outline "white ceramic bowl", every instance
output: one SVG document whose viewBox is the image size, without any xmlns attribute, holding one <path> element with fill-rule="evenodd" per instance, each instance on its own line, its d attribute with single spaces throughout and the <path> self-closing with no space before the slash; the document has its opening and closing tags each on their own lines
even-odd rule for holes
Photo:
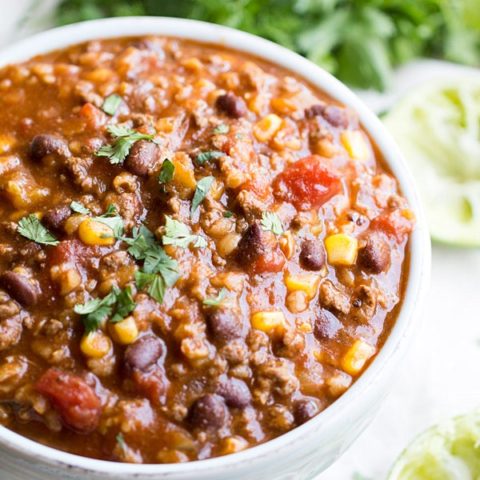
<svg viewBox="0 0 480 480">
<path fill-rule="evenodd" d="M 170 480 L 236 480 L 258 478 L 269 480 L 304 480 L 312 478 L 336 460 L 371 421 L 394 378 L 404 352 L 418 324 L 422 301 L 428 288 L 430 267 L 430 243 L 425 221 L 413 180 L 397 147 L 378 118 L 346 87 L 329 74 L 295 53 L 260 38 L 228 28 L 196 21 L 168 18 L 140 17 L 127 17 L 86 22 L 56 29 L 36 35 L 12 46 L 0 53 L 0 66 L 27 60 L 33 56 L 91 39 L 152 34 L 181 37 L 226 46 L 261 57 L 296 73 L 320 89 L 358 113 L 361 122 L 376 143 L 394 174 L 417 217 L 417 225 L 411 239 L 411 258 L 408 284 L 398 319 L 384 347 L 363 375 L 341 398 L 312 420 L 282 436 L 259 446 L 228 456 L 183 464 L 161 465 L 133 465 L 94 460 L 65 453 L 36 443 L 0 427 L 0 480 L 87 480 L 151 480 L 155 479 Z"/>
</svg>

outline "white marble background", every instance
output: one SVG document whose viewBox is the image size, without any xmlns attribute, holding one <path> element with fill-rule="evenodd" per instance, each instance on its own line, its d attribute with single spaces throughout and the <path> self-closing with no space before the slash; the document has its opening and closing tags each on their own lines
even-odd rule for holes
<svg viewBox="0 0 480 480">
<path fill-rule="evenodd" d="M 392 392 L 380 410 L 376 419 L 344 456 L 315 480 L 355 480 L 359 478 L 371 480 L 384 480 L 391 465 L 396 457 L 414 436 L 430 425 L 446 417 L 467 411 L 480 405 L 480 375 L 478 369 L 480 362 L 480 250 L 462 250 L 433 246 L 433 261 L 432 285 L 422 324 L 418 325 L 417 336 L 403 365 L 399 368 Z M 380 111 L 401 93 L 413 88 L 419 82 L 443 75 L 448 76 L 453 67 L 439 62 L 415 62 L 397 73 L 392 90 L 385 95 L 360 92 L 361 97 L 374 109 Z M 48 17 L 55 0 L 41 0 L 38 4 L 45 15 L 40 22 L 31 18 L 27 26 L 19 27 L 18 23 L 28 10 L 31 0 L 0 0 L 0 6 L 4 7 L 0 19 L 0 48 L 36 29 L 45 28 L 48 24 Z M 9 480 L 2 471 L 1 480 Z"/>
</svg>

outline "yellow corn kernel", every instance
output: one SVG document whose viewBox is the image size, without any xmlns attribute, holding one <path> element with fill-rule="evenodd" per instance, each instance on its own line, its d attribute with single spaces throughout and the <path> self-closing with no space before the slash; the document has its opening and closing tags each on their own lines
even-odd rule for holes
<svg viewBox="0 0 480 480">
<path fill-rule="evenodd" d="M 85 74 L 84 77 L 85 79 L 90 81 L 96 83 L 96 82 L 101 83 L 105 82 L 113 78 L 114 74 L 112 70 L 107 68 L 99 68 Z"/>
<path fill-rule="evenodd" d="M 310 274 L 292 275 L 288 273 L 284 277 L 284 282 L 289 292 L 298 291 L 302 291 L 306 294 L 308 299 L 311 300 L 315 295 L 318 289 L 320 279 L 320 275 Z"/>
<path fill-rule="evenodd" d="M 109 246 L 114 244 L 115 240 L 112 229 L 106 225 L 90 218 L 87 218 L 79 225 L 78 230 L 79 237 L 84 244 L 89 245 L 94 245 Z"/>
<path fill-rule="evenodd" d="M 215 180 L 212 185 L 209 191 L 209 194 L 214 200 L 219 201 L 223 194 L 224 194 L 225 188 L 224 184 L 221 181 Z"/>
<path fill-rule="evenodd" d="M 263 142 L 268 142 L 275 134 L 280 128 L 282 124 L 282 119 L 275 114 L 270 114 L 265 117 L 256 123 L 253 129 L 253 132 L 258 141 Z"/>
<path fill-rule="evenodd" d="M 174 158 L 173 163 L 175 167 L 174 173 L 173 180 L 174 185 L 183 189 L 189 192 L 193 192 L 196 187 L 196 183 L 193 166 L 187 156 L 183 157 L 182 155 L 178 155 Z"/>
<path fill-rule="evenodd" d="M 78 229 L 80 224 L 86 219 L 88 218 L 87 216 L 80 214 L 73 214 L 65 221 L 64 228 L 65 232 L 69 235 L 73 235 Z"/>
<path fill-rule="evenodd" d="M 264 98 L 265 97 L 249 92 L 245 94 L 245 99 L 249 110 L 259 115 L 263 112 L 265 107 L 266 107 L 266 103 Z"/>
<path fill-rule="evenodd" d="M 222 444 L 222 454 L 229 454 L 241 451 L 247 448 L 249 444 L 245 439 L 239 436 L 228 437 L 223 439 Z"/>
<path fill-rule="evenodd" d="M 188 70 L 195 72 L 197 72 L 203 68 L 203 64 L 198 58 L 194 57 L 190 58 L 188 58 L 181 61 L 182 66 Z"/>
<path fill-rule="evenodd" d="M 81 341 L 80 346 L 82 353 L 88 357 L 98 359 L 104 357 L 110 350 L 112 346 L 110 338 L 106 336 L 103 332 L 99 331 L 94 331 L 84 335 Z"/>
<path fill-rule="evenodd" d="M 137 339 L 138 335 L 138 328 L 136 324 L 135 320 L 133 316 L 129 316 L 117 323 L 111 324 L 111 332 L 114 340 L 123 345 L 128 345 L 132 343 Z"/>
<path fill-rule="evenodd" d="M 271 101 L 271 105 L 273 109 L 280 113 L 284 114 L 288 114 L 293 112 L 297 110 L 297 107 L 295 103 L 288 99 L 283 97 L 279 97 L 277 98 L 273 98 Z"/>
<path fill-rule="evenodd" d="M 156 123 L 156 129 L 158 132 L 169 133 L 173 132 L 174 128 L 174 119 L 171 117 L 167 117 L 163 118 L 160 118 Z"/>
<path fill-rule="evenodd" d="M 303 333 L 308 334 L 308 333 L 312 333 L 313 331 L 312 325 L 308 322 L 304 322 L 299 325 L 298 326 L 298 330 Z"/>
<path fill-rule="evenodd" d="M 280 238 L 279 243 L 280 248 L 284 254 L 287 259 L 291 259 L 294 253 L 295 249 L 295 241 L 293 236 L 290 230 L 285 231 Z"/>
<path fill-rule="evenodd" d="M 347 266 L 355 264 L 358 250 L 358 243 L 357 239 L 346 234 L 340 233 L 329 236 L 325 240 L 325 245 L 327 253 L 328 261 L 331 265 L 340 265 Z"/>
<path fill-rule="evenodd" d="M 341 133 L 341 141 L 343 145 L 347 151 L 350 157 L 356 160 L 367 160 L 370 156 L 370 149 L 365 138 L 363 133 L 360 131 L 356 131 L 346 130 Z"/>
<path fill-rule="evenodd" d="M 251 323 L 253 328 L 263 331 L 268 334 L 283 333 L 286 328 L 286 320 L 283 312 L 279 311 L 263 311 L 254 313 L 251 318 Z"/>
<path fill-rule="evenodd" d="M 4 134 L 0 134 L 0 154 L 6 153 L 10 151 L 12 147 L 14 147 L 16 141 L 14 137 L 9 135 Z"/>
<path fill-rule="evenodd" d="M 401 212 L 402 216 L 407 219 L 410 220 L 415 220 L 415 215 L 413 211 L 409 209 L 403 209 Z"/>
<path fill-rule="evenodd" d="M 341 362 L 342 369 L 347 373 L 351 375 L 355 375 L 359 373 L 364 367 L 367 361 L 376 353 L 376 349 L 371 345 L 367 343 L 362 340 L 356 340 L 346 353 L 343 358 Z"/>
</svg>

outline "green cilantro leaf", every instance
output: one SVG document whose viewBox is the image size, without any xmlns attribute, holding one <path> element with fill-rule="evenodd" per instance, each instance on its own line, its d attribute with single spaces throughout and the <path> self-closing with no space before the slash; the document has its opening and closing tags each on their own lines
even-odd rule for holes
<svg viewBox="0 0 480 480">
<path fill-rule="evenodd" d="M 17 230 L 19 234 L 28 239 L 36 242 L 36 243 L 54 246 L 58 244 L 59 242 L 41 223 L 37 216 L 33 214 L 31 214 L 26 217 L 23 217 L 18 223 Z"/>
<path fill-rule="evenodd" d="M 111 316 L 110 322 L 117 323 L 124 319 L 129 313 L 133 311 L 135 307 L 135 303 L 132 296 L 131 288 L 128 285 L 124 290 L 114 287 L 108 295 L 101 299 L 97 298 L 90 300 L 83 304 L 79 304 L 74 307 L 75 313 L 81 315 L 86 331 L 91 332 L 96 330 L 101 327 L 104 322 Z"/>
<path fill-rule="evenodd" d="M 162 165 L 159 175 L 158 180 L 160 184 L 163 184 L 168 183 L 173 179 L 175 170 L 175 166 L 169 159 L 165 159 Z"/>
<path fill-rule="evenodd" d="M 149 295 L 156 300 L 160 305 L 163 301 L 166 288 L 165 281 L 159 274 L 151 273 L 146 273 L 141 271 L 137 271 L 135 275 L 136 282 L 139 289 L 144 290 L 146 289 Z"/>
<path fill-rule="evenodd" d="M 90 213 L 90 210 L 87 208 L 81 203 L 76 201 L 72 201 L 70 205 L 70 209 L 74 212 L 87 215 L 88 214 Z"/>
<path fill-rule="evenodd" d="M 117 434 L 115 438 L 117 443 L 124 452 L 126 451 L 127 447 L 124 437 L 122 432 L 121 432 Z"/>
<path fill-rule="evenodd" d="M 216 134 L 226 134 L 229 132 L 230 128 L 228 125 L 224 124 L 221 124 L 214 128 L 213 133 Z"/>
<path fill-rule="evenodd" d="M 122 217 L 118 215 L 118 211 L 114 205 L 110 204 L 108 207 L 106 212 L 100 216 L 93 218 L 97 221 L 107 226 L 112 229 L 114 237 L 118 239 L 122 238 L 124 227 L 124 223 Z"/>
<path fill-rule="evenodd" d="M 110 321 L 112 323 L 117 323 L 123 320 L 130 313 L 134 310 L 136 305 L 133 299 L 131 288 L 129 285 L 125 289 L 121 290 L 114 286 L 114 290 L 116 297 L 116 305 L 114 314 Z"/>
<path fill-rule="evenodd" d="M 166 215 L 165 233 L 162 237 L 162 241 L 164 245 L 172 245 L 183 248 L 187 248 L 191 244 L 197 248 L 202 248 L 207 246 L 207 242 L 205 238 L 199 235 L 192 234 L 188 226 L 181 222 L 173 219 L 170 216 Z"/>
<path fill-rule="evenodd" d="M 262 217 L 261 224 L 263 231 L 272 231 L 276 235 L 281 235 L 283 232 L 283 227 L 280 219 L 277 214 L 269 212 L 263 212 Z"/>
<path fill-rule="evenodd" d="M 132 146 L 139 140 L 154 140 L 154 135 L 140 133 L 123 125 L 108 125 L 107 130 L 111 136 L 115 138 L 115 142 L 111 145 L 106 145 L 100 148 L 97 152 L 97 156 L 102 157 L 108 157 L 111 164 L 119 164 L 123 163 L 129 153 Z"/>
<path fill-rule="evenodd" d="M 212 160 L 218 159 L 225 156 L 226 155 L 224 152 L 220 151 L 213 150 L 211 151 L 207 151 L 199 153 L 196 157 L 196 161 L 199 165 L 203 165 L 208 162 Z"/>
<path fill-rule="evenodd" d="M 222 288 L 217 296 L 218 297 L 211 298 L 207 298 L 203 301 L 203 305 L 216 307 L 220 305 L 226 297 L 228 293 L 228 291 L 226 288 Z"/>
<path fill-rule="evenodd" d="M 195 212 L 206 197 L 214 181 L 214 176 L 207 176 L 198 181 L 194 196 L 192 201 L 191 210 L 191 215 Z"/>
<path fill-rule="evenodd" d="M 101 299 L 97 298 L 90 300 L 83 304 L 79 304 L 74 307 L 74 312 L 82 316 L 83 323 L 87 332 L 91 332 L 97 330 L 107 319 L 112 313 L 114 305 L 116 301 L 116 295 L 114 291 L 111 291 L 108 295 Z"/>
<path fill-rule="evenodd" d="M 177 262 L 166 254 L 162 247 L 158 244 L 152 232 L 144 226 L 133 229 L 133 238 L 121 238 L 130 246 L 127 250 L 136 260 L 143 261 L 143 267 L 141 271 L 137 272 L 135 277 L 138 288 L 142 290 L 146 289 L 149 294 L 161 304 L 166 288 L 174 285 L 179 278 Z"/>
<path fill-rule="evenodd" d="M 233 212 L 227 210 L 223 212 L 223 217 L 226 218 L 230 218 L 234 216 Z"/>
<path fill-rule="evenodd" d="M 109 115 L 114 116 L 117 110 L 121 104 L 122 102 L 122 97 L 116 94 L 110 94 L 105 100 L 102 106 L 102 110 Z"/>
</svg>

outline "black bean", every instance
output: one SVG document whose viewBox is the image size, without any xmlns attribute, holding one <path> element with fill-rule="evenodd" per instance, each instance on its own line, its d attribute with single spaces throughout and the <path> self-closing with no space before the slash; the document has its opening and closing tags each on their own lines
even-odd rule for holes
<svg viewBox="0 0 480 480">
<path fill-rule="evenodd" d="M 323 339 L 334 339 L 338 332 L 343 326 L 339 319 L 332 313 L 328 310 L 322 309 L 315 320 L 314 331 L 315 336 L 320 340 Z"/>
<path fill-rule="evenodd" d="M 322 116 L 325 110 L 326 106 L 323 104 L 315 104 L 305 109 L 305 114 L 306 118 L 313 118 L 317 116 Z"/>
<path fill-rule="evenodd" d="M 265 253 L 267 247 L 267 243 L 265 239 L 265 233 L 258 223 L 254 223 L 245 231 L 237 246 L 236 257 L 237 261 L 242 265 L 247 267 L 257 260 L 259 256 Z"/>
<path fill-rule="evenodd" d="M 128 156 L 125 162 L 125 166 L 130 172 L 139 176 L 146 176 L 155 165 L 158 158 L 159 152 L 158 146 L 154 143 L 146 140 L 138 140 L 131 148 Z"/>
<path fill-rule="evenodd" d="M 387 241 L 378 233 L 371 233 L 366 238 L 366 243 L 364 247 L 359 250 L 358 263 L 360 267 L 370 273 L 377 274 L 385 271 L 389 268 L 391 259 L 390 258 L 390 247 Z"/>
<path fill-rule="evenodd" d="M 349 119 L 348 114 L 346 109 L 333 105 L 328 105 L 325 109 L 323 116 L 332 126 L 340 128 L 347 128 L 349 123 Z"/>
<path fill-rule="evenodd" d="M 246 407 L 251 403 L 252 399 L 251 393 L 246 383 L 241 380 L 234 378 L 231 378 L 221 381 L 217 389 L 217 393 L 224 398 L 225 402 L 229 407 L 242 409 Z"/>
<path fill-rule="evenodd" d="M 65 205 L 63 206 L 59 206 L 47 211 L 42 218 L 42 223 L 46 228 L 55 232 L 61 232 L 66 221 L 72 213 L 70 208 Z"/>
<path fill-rule="evenodd" d="M 230 92 L 227 93 L 219 96 L 216 101 L 216 105 L 219 110 L 223 112 L 227 115 L 233 118 L 239 118 L 247 114 L 247 108 L 245 103 L 243 99 Z"/>
<path fill-rule="evenodd" d="M 324 249 L 322 245 L 319 241 L 311 240 L 307 240 L 303 242 L 299 258 L 301 264 L 303 268 L 307 270 L 316 271 L 321 270 L 325 263 L 325 253 Z"/>
<path fill-rule="evenodd" d="M 196 400 L 190 408 L 188 419 L 193 426 L 203 429 L 220 429 L 225 425 L 227 418 L 228 412 L 223 398 L 215 394 L 207 394 Z"/>
<path fill-rule="evenodd" d="M 61 156 L 71 156 L 67 145 L 65 141 L 59 137 L 55 135 L 47 134 L 41 134 L 35 136 L 32 141 L 30 147 L 30 155 L 32 159 L 37 161 L 42 160 L 45 156 L 49 155 L 54 154 Z"/>
<path fill-rule="evenodd" d="M 127 369 L 134 370 L 146 371 L 151 367 L 156 364 L 165 351 L 165 347 L 163 341 L 153 335 L 146 335 L 137 340 L 126 349 L 124 358 Z"/>
<path fill-rule="evenodd" d="M 319 413 L 320 409 L 317 401 L 308 397 L 303 399 L 299 400 L 294 403 L 294 414 L 295 420 L 297 424 L 302 424 L 309 420 Z"/>
<path fill-rule="evenodd" d="M 25 276 L 12 271 L 8 271 L 0 275 L 0 286 L 5 289 L 10 296 L 24 306 L 32 306 L 36 304 L 38 300 L 38 293 L 36 288 Z"/>
<path fill-rule="evenodd" d="M 245 337 L 244 326 L 241 316 L 234 311 L 229 309 L 218 308 L 207 314 L 207 326 L 214 340 L 217 340 L 222 343 L 236 339 Z"/>
</svg>

